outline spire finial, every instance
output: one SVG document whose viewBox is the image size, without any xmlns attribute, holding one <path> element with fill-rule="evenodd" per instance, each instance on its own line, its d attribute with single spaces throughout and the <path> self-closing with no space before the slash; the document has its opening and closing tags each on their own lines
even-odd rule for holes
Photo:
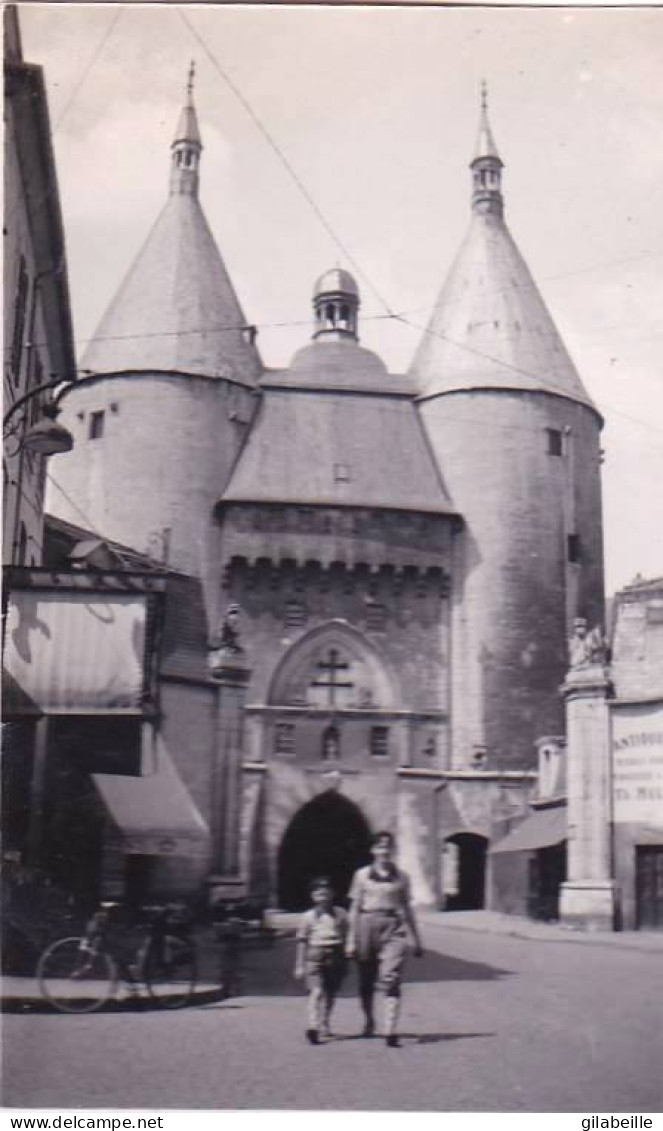
<svg viewBox="0 0 663 1131">
<path fill-rule="evenodd" d="M 198 171 L 202 145 L 193 98 L 195 75 L 195 60 L 191 60 L 187 75 L 184 104 L 181 110 L 172 146 L 170 190 L 171 194 L 197 195 L 198 185 Z"/>
<path fill-rule="evenodd" d="M 503 165 L 493 137 L 488 114 L 488 85 L 484 77 L 480 83 L 480 113 L 478 137 L 473 159 L 471 163 L 473 192 L 472 199 L 473 207 L 476 212 L 502 215 L 503 203 L 501 191 L 501 172 Z"/>
</svg>

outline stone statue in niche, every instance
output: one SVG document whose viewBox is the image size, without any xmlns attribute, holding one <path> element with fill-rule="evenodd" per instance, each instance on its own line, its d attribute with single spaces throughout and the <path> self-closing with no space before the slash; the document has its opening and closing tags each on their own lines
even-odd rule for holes
<svg viewBox="0 0 663 1131">
<path fill-rule="evenodd" d="M 606 642 L 601 629 L 597 626 L 589 630 L 586 618 L 578 617 L 573 620 L 573 633 L 569 640 L 569 665 L 572 670 L 595 665 L 604 665 L 607 661 L 607 651 Z"/>
<path fill-rule="evenodd" d="M 245 653 L 239 639 L 239 627 L 241 616 L 241 611 L 239 605 L 233 604 L 227 608 L 218 634 L 210 641 L 209 650 L 209 660 L 213 675 L 224 665 L 238 660 Z"/>
<path fill-rule="evenodd" d="M 437 750 L 437 745 L 435 735 L 430 734 L 423 748 L 423 754 L 429 758 L 435 757 Z"/>
<path fill-rule="evenodd" d="M 340 758 L 340 735 L 337 727 L 332 724 L 323 730 L 321 756 L 323 761 L 338 761 Z"/>
</svg>

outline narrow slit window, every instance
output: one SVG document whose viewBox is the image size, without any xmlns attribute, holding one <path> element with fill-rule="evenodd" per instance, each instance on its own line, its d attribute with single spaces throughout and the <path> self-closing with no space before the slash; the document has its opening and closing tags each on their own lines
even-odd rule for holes
<svg viewBox="0 0 663 1131">
<path fill-rule="evenodd" d="M 581 543 L 579 534 L 575 533 L 567 535 L 567 558 L 570 563 L 581 563 Z"/>
<path fill-rule="evenodd" d="M 104 410 L 99 410 L 101 411 L 92 412 L 90 416 L 89 427 L 89 439 L 93 440 L 100 439 L 103 435 L 104 431 L 105 415 Z"/>
</svg>

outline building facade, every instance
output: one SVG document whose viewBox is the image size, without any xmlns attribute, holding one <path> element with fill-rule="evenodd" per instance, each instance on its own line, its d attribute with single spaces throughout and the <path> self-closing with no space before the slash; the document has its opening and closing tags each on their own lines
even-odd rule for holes
<svg viewBox="0 0 663 1131">
<path fill-rule="evenodd" d="M 76 375 L 63 230 L 44 79 L 42 68 L 24 61 L 16 8 L 10 4 L 4 8 L 5 48 L 4 229 L 4 293 L 3 338 L 5 345 L 3 388 L 5 416 L 31 390 L 58 376 L 67 381 Z M 3 564 L 25 565 L 40 564 L 42 552 L 45 457 L 21 447 L 25 431 L 39 419 L 46 395 L 31 397 L 11 418 L 3 447 Z"/>
<path fill-rule="evenodd" d="M 644 928 L 663 929 L 663 578 L 635 581 L 617 595 L 612 640 L 611 680 L 614 696 L 610 702 L 613 845 L 613 863 L 617 894 L 617 920 L 625 929 Z"/>
<path fill-rule="evenodd" d="M 472 163 L 472 224 L 408 374 L 396 375 L 360 343 L 360 293 L 353 277 L 338 267 L 321 276 L 313 290 L 312 336 L 284 370 L 266 370 L 198 201 L 201 140 L 190 84 L 172 148 L 169 199 L 82 360 L 91 373 L 63 401 L 63 419 L 77 443 L 58 476 L 67 494 L 105 535 L 202 581 L 209 646 L 214 649 L 225 610 L 239 607 L 242 659 L 252 673 L 246 689 L 238 681 L 227 702 L 234 721 L 224 740 L 225 839 L 211 870 L 216 883 L 230 878 L 271 905 L 299 908 L 311 873 L 329 872 L 342 895 L 353 869 L 365 860 L 371 831 L 393 828 L 419 903 L 477 908 L 486 902 L 488 849 L 526 814 L 538 773 L 536 738 L 562 732 L 561 684 L 566 667 L 566 642 L 574 616 L 600 620 L 603 600 L 598 416 L 503 220 L 502 168 L 483 101 L 477 151 Z M 171 752 L 184 782 L 197 740 L 195 726 L 185 730 Z M 51 504 L 63 520 L 73 520 L 59 496 Z"/>
</svg>

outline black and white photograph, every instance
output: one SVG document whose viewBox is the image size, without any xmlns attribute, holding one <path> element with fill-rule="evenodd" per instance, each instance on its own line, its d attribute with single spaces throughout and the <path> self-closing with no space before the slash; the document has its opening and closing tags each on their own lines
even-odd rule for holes
<svg viewBox="0 0 663 1131">
<path fill-rule="evenodd" d="M 22 4 L 4 5 L 4 286 L 2 752 L 2 1103 L 20 1129 L 22 1113 L 133 1113 L 124 1127 L 194 1128 L 203 1114 L 366 1114 L 376 1128 L 400 1113 L 476 1114 L 478 1127 L 510 1113 L 554 1114 L 573 1131 L 658 1128 L 663 1083 L 663 7 L 392 4 Z"/>
</svg>

